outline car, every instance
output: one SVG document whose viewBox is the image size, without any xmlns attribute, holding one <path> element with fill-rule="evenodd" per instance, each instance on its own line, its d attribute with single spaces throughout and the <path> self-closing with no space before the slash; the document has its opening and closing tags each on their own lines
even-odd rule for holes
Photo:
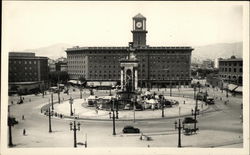
<svg viewBox="0 0 250 155">
<path fill-rule="evenodd" d="M 126 104 L 124 108 L 122 109 L 125 110 L 130 110 L 130 104 Z"/>
<path fill-rule="evenodd" d="M 140 129 L 136 128 L 132 126 L 125 126 L 123 129 L 123 133 L 140 133 Z"/>
<path fill-rule="evenodd" d="M 183 121 L 184 124 L 195 123 L 199 122 L 198 121 L 191 117 L 185 117 Z"/>
<path fill-rule="evenodd" d="M 137 111 L 142 111 L 143 110 L 143 106 L 140 104 L 136 104 L 135 109 Z"/>
<path fill-rule="evenodd" d="M 214 99 L 209 97 L 208 99 L 207 97 L 206 103 L 209 104 L 214 104 Z"/>
<path fill-rule="evenodd" d="M 8 117 L 8 124 L 9 126 L 13 125 L 18 124 L 18 122 L 15 117 Z"/>
</svg>

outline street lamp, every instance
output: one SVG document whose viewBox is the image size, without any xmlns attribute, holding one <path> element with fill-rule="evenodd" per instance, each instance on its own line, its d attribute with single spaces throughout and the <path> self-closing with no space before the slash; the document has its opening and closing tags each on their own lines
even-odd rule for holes
<svg viewBox="0 0 250 155">
<path fill-rule="evenodd" d="M 53 99 L 53 92 L 51 92 L 51 98 L 52 110 L 54 110 Z"/>
<path fill-rule="evenodd" d="M 73 116 L 72 106 L 73 102 L 73 98 L 70 96 L 69 102 L 70 106 L 70 116 Z"/>
<path fill-rule="evenodd" d="M 51 133 L 52 132 L 51 125 L 51 117 L 52 115 L 50 110 L 50 106 L 48 107 L 48 111 L 49 115 L 48 113 L 49 117 L 49 132 Z M 52 110 L 52 112 L 53 112 L 53 111 Z"/>
<path fill-rule="evenodd" d="M 196 96 L 196 101 L 195 110 L 191 109 L 192 117 L 193 115 L 195 120 L 194 125 L 194 129 L 195 133 L 197 129 L 196 127 L 197 119 L 197 115 L 199 115 L 199 111 L 200 111 L 198 108 L 198 104 L 197 106 L 198 102 L 197 98 Z"/>
<path fill-rule="evenodd" d="M 8 123 L 9 137 L 9 141 L 8 145 L 9 147 L 13 147 L 14 146 L 12 142 L 12 132 L 11 127 L 15 125 L 16 123 L 17 125 L 17 121 L 15 121 L 15 118 L 9 116 L 8 119 Z"/>
<path fill-rule="evenodd" d="M 76 131 L 80 131 L 80 123 L 78 122 L 76 127 L 76 116 L 74 120 L 72 124 L 72 122 L 70 122 L 70 130 L 72 131 L 73 129 L 74 133 L 73 131 L 74 137 L 74 146 L 76 149 L 77 145 L 77 142 Z"/>
<path fill-rule="evenodd" d="M 80 86 L 80 99 L 82 99 L 82 86 Z"/>
<path fill-rule="evenodd" d="M 175 123 L 175 130 L 178 129 L 178 147 L 181 147 L 181 129 L 184 129 L 184 123 L 182 123 L 182 127 L 181 128 L 181 123 L 179 118 L 179 122 L 177 127 L 177 121 L 175 121 L 174 125 Z"/>
<path fill-rule="evenodd" d="M 196 96 L 196 86 L 194 84 L 194 100 Z"/>
<path fill-rule="evenodd" d="M 134 117 L 133 121 L 135 124 L 135 106 L 136 98 L 131 98 L 131 102 L 133 103 L 133 113 Z"/>
<path fill-rule="evenodd" d="M 162 112 L 162 119 L 164 116 L 164 108 L 165 106 L 163 101 L 164 101 L 163 95 L 160 99 Z"/>
<path fill-rule="evenodd" d="M 109 113 L 110 120 L 112 117 L 113 123 L 113 135 L 116 135 L 115 128 L 115 119 L 118 118 L 118 112 L 116 112 L 117 117 L 116 115 L 115 117 L 114 103 L 114 100 L 112 99 L 111 101 L 112 103 L 111 112 L 110 112 Z M 113 115 L 111 117 L 111 113 L 112 112 Z"/>
<path fill-rule="evenodd" d="M 170 80 L 170 96 L 172 96 L 172 80 Z"/>
</svg>

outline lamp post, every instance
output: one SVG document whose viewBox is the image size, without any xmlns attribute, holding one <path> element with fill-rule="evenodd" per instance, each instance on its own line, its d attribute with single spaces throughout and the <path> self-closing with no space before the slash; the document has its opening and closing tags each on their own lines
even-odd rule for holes
<svg viewBox="0 0 250 155">
<path fill-rule="evenodd" d="M 72 106 L 73 102 L 73 98 L 70 96 L 69 102 L 70 106 L 70 116 L 73 116 Z"/>
<path fill-rule="evenodd" d="M 164 108 L 165 106 L 163 101 L 164 99 L 162 96 L 160 99 L 162 112 L 162 118 L 164 118 Z"/>
<path fill-rule="evenodd" d="M 197 103 L 198 105 L 198 101 L 196 97 L 196 101 L 195 110 L 192 109 L 191 111 L 193 117 L 194 115 L 194 121 L 195 119 L 194 126 L 194 131 L 197 132 L 195 131 L 199 128 L 196 128 L 197 119 L 197 115 L 199 115 L 199 111 L 198 107 Z"/>
<path fill-rule="evenodd" d="M 80 86 L 80 99 L 82 99 L 82 86 Z"/>
<path fill-rule="evenodd" d="M 15 118 L 9 116 L 8 119 L 8 123 L 9 137 L 9 141 L 8 145 L 9 147 L 13 147 L 14 146 L 12 140 L 12 128 L 11 130 L 12 126 L 13 126 L 18 123 L 17 122 L 16 120 L 15 122 Z"/>
<path fill-rule="evenodd" d="M 58 102 L 60 105 L 60 88 L 59 75 L 58 76 L 58 83 L 57 84 L 58 90 L 57 94 L 58 92 Z"/>
<path fill-rule="evenodd" d="M 184 125 L 182 122 L 182 126 L 181 128 L 181 123 L 179 118 L 178 125 L 177 127 L 177 121 L 175 121 L 174 125 L 175 123 L 175 130 L 178 129 L 178 147 L 181 147 L 181 129 L 184 129 Z"/>
<path fill-rule="evenodd" d="M 172 81 L 170 79 L 170 96 L 172 96 Z"/>
<path fill-rule="evenodd" d="M 119 111 L 119 103 L 117 99 L 115 100 L 116 106 L 116 119 L 119 119 L 118 114 L 119 114 L 118 109 Z"/>
<path fill-rule="evenodd" d="M 76 127 L 76 116 L 74 120 L 72 124 L 72 122 L 70 122 L 70 130 L 72 131 L 73 129 L 74 133 L 73 131 L 74 139 L 74 146 L 76 149 L 77 145 L 77 142 L 76 131 L 80 131 L 80 123 L 78 122 Z"/>
<path fill-rule="evenodd" d="M 58 93 L 57 91 L 58 95 L 58 102 L 60 105 L 60 92 L 59 83 L 58 85 Z"/>
<path fill-rule="evenodd" d="M 136 98 L 131 98 L 131 102 L 133 103 L 133 114 L 134 116 L 133 121 L 135 124 L 135 106 Z"/>
<path fill-rule="evenodd" d="M 115 126 L 115 119 L 118 118 L 118 110 L 116 113 L 117 116 L 115 116 L 114 104 L 114 100 L 112 98 L 111 102 L 112 102 L 111 112 L 109 112 L 109 116 L 111 120 L 112 117 L 113 123 L 113 135 L 116 135 Z M 111 113 L 112 111 L 112 115 L 111 117 Z"/>
<path fill-rule="evenodd" d="M 51 98 L 52 110 L 54 110 L 53 99 L 53 92 L 51 92 Z"/>
<path fill-rule="evenodd" d="M 51 125 L 51 117 L 52 115 L 50 109 L 50 105 L 48 109 L 49 115 L 49 132 L 51 133 L 52 132 Z M 52 110 L 52 112 L 53 112 L 53 111 Z"/>
<path fill-rule="evenodd" d="M 196 97 L 196 86 L 194 86 L 194 100 Z"/>
</svg>

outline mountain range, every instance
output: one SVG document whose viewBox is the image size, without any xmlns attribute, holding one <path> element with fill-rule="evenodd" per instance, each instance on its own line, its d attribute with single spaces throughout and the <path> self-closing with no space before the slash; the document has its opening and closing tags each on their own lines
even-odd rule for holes
<svg viewBox="0 0 250 155">
<path fill-rule="evenodd" d="M 237 42 L 233 43 L 225 43 L 213 44 L 202 46 L 193 46 L 194 50 L 192 52 L 192 62 L 196 63 L 200 63 L 203 60 L 209 59 L 213 60 L 217 58 L 228 58 L 234 55 L 237 57 L 241 57 L 242 59 L 243 53 L 243 43 L 241 42 Z M 68 48 L 72 47 L 73 45 L 68 44 L 64 43 L 60 43 L 49 46 L 35 49 L 28 49 L 24 51 L 28 52 L 32 52 L 36 53 L 37 56 L 46 56 L 50 58 L 51 59 L 56 59 L 60 57 L 66 57 L 66 52 L 64 51 Z"/>
</svg>

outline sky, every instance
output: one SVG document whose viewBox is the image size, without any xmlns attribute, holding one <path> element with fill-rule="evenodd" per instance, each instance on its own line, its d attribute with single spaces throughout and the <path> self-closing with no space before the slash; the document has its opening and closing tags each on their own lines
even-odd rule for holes
<svg viewBox="0 0 250 155">
<path fill-rule="evenodd" d="M 78 46 L 127 46 L 128 42 L 132 41 L 132 17 L 139 13 L 143 14 L 147 19 L 147 44 L 151 46 L 198 46 L 219 43 L 224 43 L 241 42 L 243 39 L 243 8 L 240 3 L 234 4 L 230 2 L 185 2 L 131 2 L 111 2 L 90 2 L 76 1 L 72 2 L 66 1 L 21 1 L 3 1 L 3 12 L 2 16 L 3 24 L 3 40 L 9 50 L 14 51 L 18 51 L 49 46 L 54 44 L 63 43 Z"/>
</svg>

